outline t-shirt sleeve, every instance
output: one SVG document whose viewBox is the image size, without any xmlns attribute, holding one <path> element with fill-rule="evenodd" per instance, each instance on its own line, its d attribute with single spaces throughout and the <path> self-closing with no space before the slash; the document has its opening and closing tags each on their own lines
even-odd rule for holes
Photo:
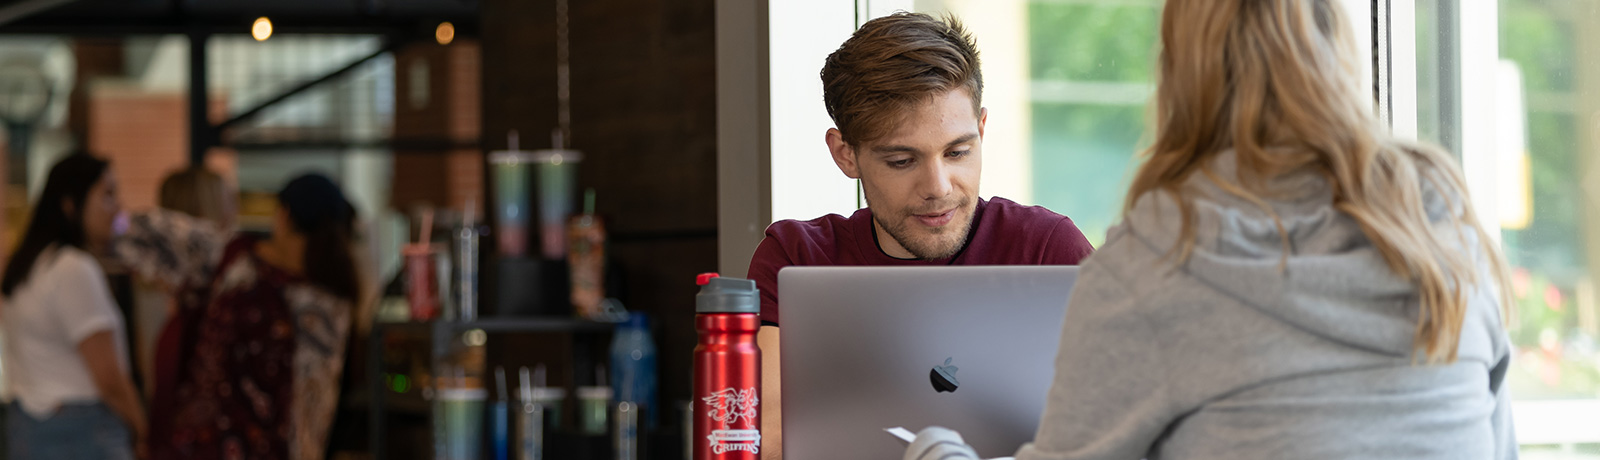
<svg viewBox="0 0 1600 460">
<path fill-rule="evenodd" d="M 103 271 L 91 257 L 81 253 L 63 253 L 48 282 L 52 283 L 51 308 L 71 343 L 77 344 L 95 333 L 115 329 L 119 325 L 117 309 L 110 291 Z"/>
<path fill-rule="evenodd" d="M 1078 265 L 1092 254 L 1094 249 L 1080 230 L 1069 218 L 1063 217 L 1053 228 L 1047 241 L 1041 263 L 1045 265 Z"/>
<path fill-rule="evenodd" d="M 775 326 L 779 324 L 778 285 L 778 270 L 793 264 L 779 241 L 769 234 L 759 245 L 752 258 L 747 274 L 750 279 L 754 280 L 758 288 L 761 301 L 761 320 L 763 324 Z"/>
<path fill-rule="evenodd" d="M 142 277 L 163 282 L 172 288 L 205 283 L 222 256 L 230 235 L 207 222 L 178 212 L 157 209 L 133 215 L 125 232 L 114 239 L 111 248 L 113 257 Z"/>
</svg>

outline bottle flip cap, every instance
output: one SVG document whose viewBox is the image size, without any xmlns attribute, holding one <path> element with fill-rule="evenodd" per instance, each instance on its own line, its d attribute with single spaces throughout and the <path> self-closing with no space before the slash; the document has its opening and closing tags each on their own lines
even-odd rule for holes
<svg viewBox="0 0 1600 460">
<path fill-rule="evenodd" d="M 753 280 L 721 277 L 710 273 L 700 275 L 696 281 L 702 286 L 696 298 L 697 313 L 760 313 L 759 291 Z"/>
</svg>

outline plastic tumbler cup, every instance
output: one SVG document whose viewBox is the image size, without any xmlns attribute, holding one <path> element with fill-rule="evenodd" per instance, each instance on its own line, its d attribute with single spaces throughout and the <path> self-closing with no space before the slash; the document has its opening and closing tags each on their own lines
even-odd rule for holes
<svg viewBox="0 0 1600 460">
<path fill-rule="evenodd" d="M 591 386 L 578 388 L 577 395 L 579 399 L 579 428 L 585 434 L 593 435 L 606 434 L 608 426 L 608 416 L 612 394 L 612 389 L 608 386 Z"/>
<path fill-rule="evenodd" d="M 481 388 L 451 388 L 440 390 L 437 403 L 443 416 L 443 433 L 444 452 L 447 460 L 479 460 L 483 433 L 484 410 L 487 391 Z"/>
<path fill-rule="evenodd" d="M 412 244 L 405 247 L 402 251 L 405 257 L 408 283 L 407 298 L 410 304 L 410 315 L 412 320 L 421 321 L 432 320 L 438 316 L 439 306 L 438 272 L 434 254 L 427 246 Z"/>
<path fill-rule="evenodd" d="M 532 157 L 538 168 L 540 201 L 541 251 L 546 260 L 563 260 L 566 255 L 566 228 L 568 217 L 573 214 L 574 203 L 576 199 L 576 169 L 583 156 L 579 151 L 566 149 L 537 150 Z"/>
<path fill-rule="evenodd" d="M 523 257 L 527 255 L 527 232 L 532 209 L 531 205 L 530 170 L 533 156 L 528 152 L 512 150 L 491 152 L 489 160 L 494 174 L 494 181 L 497 224 L 495 231 L 500 254 L 509 257 Z"/>
</svg>

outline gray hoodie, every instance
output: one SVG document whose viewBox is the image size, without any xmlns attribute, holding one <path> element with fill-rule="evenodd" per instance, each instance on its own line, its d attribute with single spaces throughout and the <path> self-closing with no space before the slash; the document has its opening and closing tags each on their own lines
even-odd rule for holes
<svg viewBox="0 0 1600 460">
<path fill-rule="evenodd" d="M 1457 362 L 1425 365 L 1412 345 L 1419 307 L 1414 285 L 1394 274 L 1352 219 L 1331 207 L 1331 188 L 1321 177 L 1308 174 L 1276 180 L 1270 185 L 1287 193 L 1268 200 L 1289 233 L 1290 252 L 1281 270 L 1283 243 L 1273 220 L 1252 203 L 1225 192 L 1200 173 L 1186 184 L 1196 207 L 1196 244 L 1192 256 L 1180 268 L 1170 256 L 1181 226 L 1178 208 L 1165 192 L 1143 196 L 1122 224 L 1109 232 L 1107 241 L 1084 265 L 1067 310 L 1054 381 L 1036 440 L 1016 453 L 1017 460 L 1114 459 L 1509 459 L 1517 456 L 1507 391 L 1501 383 L 1510 358 L 1497 297 L 1487 288 L 1472 289 Z M 1430 191 L 1424 199 L 1441 235 L 1455 236 L 1455 229 L 1445 228 L 1446 202 Z M 1212 164 L 1219 177 L 1234 180 L 1233 156 L 1226 153 Z M 1486 272 L 1487 263 L 1471 238 L 1465 245 Z"/>
</svg>

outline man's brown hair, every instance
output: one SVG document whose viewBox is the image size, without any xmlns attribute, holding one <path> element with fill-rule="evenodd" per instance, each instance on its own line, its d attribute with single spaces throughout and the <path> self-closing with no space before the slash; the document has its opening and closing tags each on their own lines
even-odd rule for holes
<svg viewBox="0 0 1600 460">
<path fill-rule="evenodd" d="M 922 13 L 897 12 L 865 23 L 827 59 L 821 72 L 826 108 L 845 142 L 852 145 L 871 141 L 883 136 L 904 118 L 905 111 L 944 92 L 959 88 L 968 90 L 975 115 L 981 108 L 982 81 L 977 48 L 973 38 L 953 15 L 938 19 Z"/>
</svg>

